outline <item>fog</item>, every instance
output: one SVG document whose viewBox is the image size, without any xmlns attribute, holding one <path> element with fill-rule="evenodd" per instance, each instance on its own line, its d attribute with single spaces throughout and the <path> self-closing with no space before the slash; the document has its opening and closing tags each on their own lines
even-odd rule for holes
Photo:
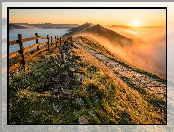
<svg viewBox="0 0 174 132">
<path fill-rule="evenodd" d="M 153 73 L 161 77 L 166 78 L 166 32 L 165 28 L 151 29 L 139 29 L 135 31 L 129 29 L 119 28 L 114 28 L 111 30 L 113 30 L 118 33 L 129 38 L 133 39 L 134 43 L 130 45 L 126 43 L 122 45 L 124 45 L 124 47 L 121 46 L 117 43 L 112 42 L 106 38 L 89 33 L 77 34 L 78 35 L 85 36 L 89 38 L 94 40 L 99 43 L 107 49 L 112 53 L 118 56 L 123 60 L 128 63 L 131 64 L 136 67 Z"/>
</svg>

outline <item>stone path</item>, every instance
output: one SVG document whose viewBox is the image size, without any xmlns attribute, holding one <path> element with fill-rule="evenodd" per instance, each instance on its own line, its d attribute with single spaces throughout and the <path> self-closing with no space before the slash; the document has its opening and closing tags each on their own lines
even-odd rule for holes
<svg viewBox="0 0 174 132">
<path fill-rule="evenodd" d="M 116 75 L 129 85 L 134 86 L 132 85 L 143 88 L 152 93 L 154 93 L 158 96 L 166 100 L 166 84 L 161 82 L 157 81 L 157 79 L 153 79 L 152 77 L 142 74 L 139 73 L 135 71 L 130 68 L 126 67 L 123 65 L 113 60 L 112 60 L 106 56 L 92 49 L 85 46 L 79 42 L 78 37 L 76 40 L 76 43 L 89 52 L 94 56 L 104 63 L 105 65 L 109 67 L 114 71 Z"/>
</svg>

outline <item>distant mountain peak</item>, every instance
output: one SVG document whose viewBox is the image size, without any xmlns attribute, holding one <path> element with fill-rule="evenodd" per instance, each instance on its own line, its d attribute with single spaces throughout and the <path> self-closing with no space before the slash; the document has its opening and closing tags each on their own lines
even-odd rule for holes
<svg viewBox="0 0 174 132">
<path fill-rule="evenodd" d="M 110 40 L 114 42 L 121 43 L 121 44 L 124 43 L 123 41 L 126 41 L 126 43 L 129 43 L 129 45 L 132 41 L 132 40 L 115 32 L 102 26 L 99 24 L 94 25 L 94 24 L 88 22 L 84 23 L 84 24 L 74 28 L 70 29 L 70 32 L 65 34 L 65 35 L 62 36 L 64 37 L 71 36 L 77 33 L 91 33 L 105 37 Z"/>
</svg>

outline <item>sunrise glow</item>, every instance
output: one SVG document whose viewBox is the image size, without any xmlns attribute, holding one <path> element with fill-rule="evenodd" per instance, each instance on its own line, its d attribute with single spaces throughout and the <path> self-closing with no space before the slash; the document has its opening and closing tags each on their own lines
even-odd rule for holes
<svg viewBox="0 0 174 132">
<path fill-rule="evenodd" d="M 166 10 L 164 9 L 158 9 L 154 10 L 150 9 L 143 9 L 139 10 L 133 9 L 122 10 L 116 9 L 110 9 L 106 10 L 102 9 L 31 9 L 33 10 L 27 9 L 10 9 L 9 12 L 9 22 L 12 23 L 29 23 L 33 24 L 40 23 L 64 24 L 70 24 L 68 23 L 75 24 L 83 24 L 87 22 L 95 24 L 100 24 L 104 26 L 109 25 L 117 25 L 138 26 L 165 26 L 166 24 Z"/>
<path fill-rule="evenodd" d="M 136 27 L 141 26 L 141 24 L 140 20 L 136 19 L 134 20 L 133 21 L 131 25 Z"/>
</svg>

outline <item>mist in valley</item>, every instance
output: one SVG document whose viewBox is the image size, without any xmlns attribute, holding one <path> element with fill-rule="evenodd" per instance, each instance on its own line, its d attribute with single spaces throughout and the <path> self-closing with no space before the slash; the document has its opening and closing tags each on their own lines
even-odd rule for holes
<svg viewBox="0 0 174 132">
<path fill-rule="evenodd" d="M 116 32 L 124 36 L 133 40 L 133 44 L 129 44 L 125 41 L 121 39 L 122 45 L 118 43 L 111 41 L 107 38 L 103 36 L 94 34 L 92 33 L 79 33 L 75 35 L 80 36 L 84 36 L 90 39 L 94 40 L 103 46 L 113 54 L 120 57 L 121 59 L 130 64 L 138 68 L 143 69 L 150 72 L 155 74 L 161 77 L 166 78 L 166 29 L 164 28 L 142 28 L 134 30 L 122 28 L 118 27 L 119 28 L 108 28 L 107 26 L 107 28 Z"/>
</svg>

